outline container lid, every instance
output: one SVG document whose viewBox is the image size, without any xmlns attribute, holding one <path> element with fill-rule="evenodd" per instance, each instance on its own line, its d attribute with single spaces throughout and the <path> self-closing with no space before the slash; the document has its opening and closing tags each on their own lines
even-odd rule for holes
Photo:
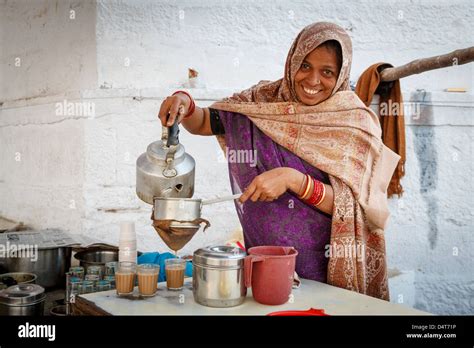
<svg viewBox="0 0 474 348">
<path fill-rule="evenodd" d="M 222 268 L 228 268 L 243 267 L 243 263 L 246 255 L 245 251 L 237 247 L 229 246 L 207 246 L 209 247 L 202 248 L 195 251 L 193 255 L 193 264 L 198 264 L 204 266 L 208 266 Z"/>
<path fill-rule="evenodd" d="M 17 284 L 19 285 L 14 285 L 4 290 L 0 291 L 0 303 L 11 306 L 24 306 L 34 304 L 41 301 L 45 299 L 45 292 L 44 288 L 39 285 L 35 284 Z"/>
</svg>

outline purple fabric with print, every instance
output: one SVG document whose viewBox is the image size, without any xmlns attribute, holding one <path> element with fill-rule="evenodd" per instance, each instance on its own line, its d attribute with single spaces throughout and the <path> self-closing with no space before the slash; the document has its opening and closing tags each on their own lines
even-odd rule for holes
<svg viewBox="0 0 474 348">
<path fill-rule="evenodd" d="M 293 246 L 299 251 L 296 262 L 296 271 L 301 277 L 318 281 L 326 282 L 328 260 L 325 256 L 325 247 L 330 241 L 331 220 L 330 216 L 303 202 L 289 190 L 273 202 L 253 202 L 249 200 L 242 205 L 236 201 L 237 212 L 243 229 L 246 248 L 264 245 Z M 236 113 L 219 111 L 219 115 L 225 130 L 226 147 L 228 147 L 229 171 L 232 189 L 234 193 L 242 192 L 256 176 L 266 171 L 280 167 L 290 167 L 309 174 L 324 183 L 329 184 L 329 179 L 327 174 L 310 165 L 300 158 L 273 141 L 256 127 L 246 116 Z"/>
</svg>

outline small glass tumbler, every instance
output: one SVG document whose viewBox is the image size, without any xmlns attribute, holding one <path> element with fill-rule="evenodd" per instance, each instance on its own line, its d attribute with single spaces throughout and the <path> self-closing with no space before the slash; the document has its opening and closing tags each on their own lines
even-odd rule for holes
<svg viewBox="0 0 474 348">
<path fill-rule="evenodd" d="M 72 272 L 66 272 L 66 287 L 65 298 L 65 302 L 67 306 L 71 303 L 75 303 L 75 298 L 79 293 L 79 286 L 82 282 L 82 280 L 77 277 L 73 276 L 72 277 Z"/>
<path fill-rule="evenodd" d="M 104 276 L 104 280 L 105 280 L 109 281 L 111 288 L 111 289 L 115 289 L 115 275 L 106 275 Z"/>
<path fill-rule="evenodd" d="M 186 264 L 186 260 L 178 258 L 174 258 L 170 259 L 165 259 L 165 270 L 166 274 L 167 286 L 168 290 L 180 290 L 183 288 L 184 280 L 184 276 Z"/>
<path fill-rule="evenodd" d="M 115 274 L 115 282 L 116 290 L 118 295 L 127 295 L 133 293 L 135 283 L 136 271 L 137 266 L 136 263 L 130 262 L 120 262 Z"/>
<path fill-rule="evenodd" d="M 160 268 L 158 264 L 142 264 L 137 267 L 138 286 L 140 295 L 145 296 L 154 296 L 157 290 L 158 277 Z"/>
<path fill-rule="evenodd" d="M 80 280 L 84 280 L 84 267 L 80 266 L 76 266 L 74 267 L 70 267 L 69 271 L 71 275 L 71 277 L 76 277 L 80 279 Z"/>
<path fill-rule="evenodd" d="M 68 299 L 67 302 L 73 303 L 75 302 L 75 298 L 79 293 L 80 295 L 80 285 L 82 284 L 82 280 L 81 280 L 78 278 L 71 278 L 68 284 L 67 299 Z"/>
<path fill-rule="evenodd" d="M 81 295 L 82 294 L 93 293 L 95 290 L 94 282 L 89 280 L 85 280 L 79 285 L 80 290 L 79 290 Z"/>
<path fill-rule="evenodd" d="M 97 284 L 96 289 L 99 293 L 101 291 L 106 291 L 111 289 L 111 285 L 109 281 L 107 280 L 99 280 Z"/>
<path fill-rule="evenodd" d="M 86 275 L 86 279 L 88 275 L 91 276 L 96 276 L 100 279 L 102 279 L 102 267 L 100 266 L 89 266 L 87 269 Z"/>
<path fill-rule="evenodd" d="M 105 265 L 105 272 L 104 277 L 107 276 L 114 276 L 116 271 L 118 267 L 118 262 L 114 261 L 110 262 L 107 262 Z"/>
</svg>

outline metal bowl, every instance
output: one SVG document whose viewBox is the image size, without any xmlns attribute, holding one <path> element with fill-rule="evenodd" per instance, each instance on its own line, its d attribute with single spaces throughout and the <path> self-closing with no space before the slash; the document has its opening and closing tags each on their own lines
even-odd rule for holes
<svg viewBox="0 0 474 348">
<path fill-rule="evenodd" d="M 87 273 L 87 268 L 91 266 L 100 266 L 102 270 L 102 274 L 106 273 L 105 272 L 105 263 L 110 262 L 118 261 L 119 257 L 118 258 L 119 253 L 118 249 L 89 249 L 78 252 L 74 255 L 75 259 L 79 260 L 81 265 L 84 269 L 85 273 Z M 142 254 L 141 252 L 137 252 L 138 256 Z"/>
<path fill-rule="evenodd" d="M 52 307 L 49 312 L 51 316 L 67 316 L 67 309 L 66 305 L 58 305 L 53 307 Z"/>
<path fill-rule="evenodd" d="M 32 273 L 20 272 L 11 272 L 13 273 L 8 273 L 0 274 L 0 290 L 8 287 L 7 286 L 7 285 L 3 283 L 2 279 L 5 277 L 9 277 L 16 281 L 17 284 L 21 284 L 26 283 L 35 284 L 37 279 L 36 275 Z"/>
</svg>

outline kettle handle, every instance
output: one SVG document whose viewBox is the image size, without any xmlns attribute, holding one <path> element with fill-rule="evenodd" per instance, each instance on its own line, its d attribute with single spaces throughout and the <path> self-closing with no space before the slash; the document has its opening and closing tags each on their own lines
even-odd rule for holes
<svg viewBox="0 0 474 348">
<path fill-rule="evenodd" d="M 167 147 L 180 144 L 179 143 L 179 131 L 178 118 L 176 117 L 175 121 L 172 126 L 168 127 L 167 126 L 168 131 L 167 142 Z M 169 118 L 169 113 L 168 116 Z"/>
</svg>

